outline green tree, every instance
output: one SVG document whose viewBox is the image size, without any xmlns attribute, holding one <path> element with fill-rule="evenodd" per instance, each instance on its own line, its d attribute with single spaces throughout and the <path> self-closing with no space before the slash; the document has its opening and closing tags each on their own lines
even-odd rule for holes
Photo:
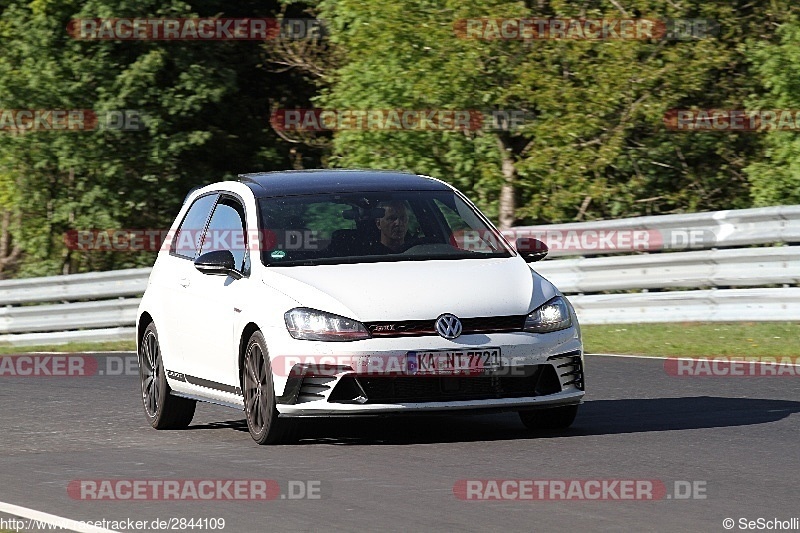
<svg viewBox="0 0 800 533">
<path fill-rule="evenodd" d="M 143 127 L 140 131 L 98 130 L 93 131 L 0 133 L 1 175 L 13 185 L 15 201 L 9 210 L 25 221 L 14 232 L 23 252 L 16 271 L 23 276 L 129 267 L 152 264 L 153 253 L 81 252 L 67 249 L 63 236 L 68 230 L 98 228 L 167 228 L 190 187 L 233 177 L 240 172 L 285 168 L 290 155 L 269 126 L 269 99 L 288 96 L 302 101 L 310 95 L 301 80 L 263 68 L 265 56 L 261 42 L 97 41 L 72 39 L 65 31 L 70 19 L 123 17 L 274 16 L 279 9 L 278 3 L 247 1 L 230 6 L 222 2 L 204 1 L 193 5 L 177 0 L 162 2 L 139 0 L 108 1 L 36 0 L 10 2 L 0 16 L 0 109 L 90 109 L 102 116 L 109 111 L 132 110 L 141 114 Z"/>
<path fill-rule="evenodd" d="M 381 6 L 356 0 L 321 1 L 320 16 L 330 22 L 333 42 L 345 57 L 316 102 L 323 108 L 493 109 L 524 110 L 536 117 L 529 125 L 515 132 L 339 132 L 334 137 L 331 165 L 402 168 L 442 178 L 470 192 L 504 226 L 520 222 L 561 221 L 749 206 L 748 185 L 741 169 L 761 152 L 754 138 L 735 134 L 675 133 L 666 130 L 662 121 L 668 109 L 686 107 L 742 107 L 747 96 L 760 91 L 758 80 L 748 75 L 743 45 L 747 38 L 770 36 L 771 26 L 789 16 L 790 2 L 701 2 L 667 3 L 653 0 L 572 2 L 543 0 L 532 3 L 483 0 L 476 2 L 404 0 Z M 721 25 L 718 37 L 689 40 L 517 41 L 459 39 L 453 30 L 454 20 L 482 17 L 712 19 Z"/>
<path fill-rule="evenodd" d="M 779 42 L 753 42 L 749 48 L 749 54 L 755 72 L 760 75 L 767 90 L 766 94 L 754 96 L 749 102 L 751 109 L 775 109 L 796 110 L 800 109 L 800 22 L 795 19 L 782 25 L 778 30 Z M 765 149 L 764 157 L 753 161 L 745 170 L 752 185 L 751 192 L 755 205 L 763 206 L 800 203 L 800 136 L 797 132 L 783 131 L 766 132 L 764 141 Z"/>
</svg>

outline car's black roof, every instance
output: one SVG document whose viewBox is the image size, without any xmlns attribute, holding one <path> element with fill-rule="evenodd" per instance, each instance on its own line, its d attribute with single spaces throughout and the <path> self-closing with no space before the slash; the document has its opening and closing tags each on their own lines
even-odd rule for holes
<svg viewBox="0 0 800 533">
<path fill-rule="evenodd" d="M 409 173 L 393 171 L 369 170 L 323 169 L 319 170 L 305 170 L 253 173 L 240 175 L 240 181 L 249 187 L 257 198 L 326 193 L 372 192 L 422 190 L 450 190 L 445 184 L 429 178 Z"/>
</svg>

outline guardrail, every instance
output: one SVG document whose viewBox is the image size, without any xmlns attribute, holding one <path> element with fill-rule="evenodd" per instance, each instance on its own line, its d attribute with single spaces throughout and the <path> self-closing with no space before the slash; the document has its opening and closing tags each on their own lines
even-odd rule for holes
<svg viewBox="0 0 800 533">
<path fill-rule="evenodd" d="M 569 296 L 582 324 L 614 324 L 676 322 L 748 322 L 771 321 L 800 321 L 800 287 L 784 288 L 762 288 L 683 291 L 613 294 L 577 295 Z"/>
<path fill-rule="evenodd" d="M 625 253 L 631 250 L 584 247 L 580 250 L 568 249 L 559 249 L 559 242 L 568 242 L 571 235 L 579 236 L 584 232 L 652 232 L 654 238 L 663 237 L 652 251 L 663 249 L 667 250 L 734 247 L 779 243 L 800 243 L 800 206 L 777 206 L 772 207 L 672 215 L 648 216 L 613 220 L 534 226 L 522 226 L 513 228 L 514 232 L 523 235 L 535 235 L 553 236 L 550 257 L 573 255 L 584 256 L 602 254 Z"/>
<path fill-rule="evenodd" d="M 800 246 L 782 246 L 700 251 L 554 260 L 531 264 L 532 268 L 552 282 L 566 294 L 641 289 L 749 287 L 771 285 L 790 285 L 800 283 Z"/>
<path fill-rule="evenodd" d="M 688 236 L 693 233 L 706 237 L 693 243 L 697 250 L 547 260 L 532 264 L 532 268 L 556 284 L 573 302 L 582 324 L 600 324 L 696 321 L 800 321 L 800 251 L 800 246 L 735 248 L 743 246 L 800 243 L 800 205 L 680 215 L 652 216 L 617 220 L 515 228 L 515 232 L 525 235 L 540 233 L 564 237 L 570 232 L 638 230 L 657 232 L 663 236 Z M 24 346 L 133 339 L 139 297 L 144 291 L 151 268 L 0 281 L 0 335 L 0 345 Z M 618 249 L 574 249 L 551 250 L 551 256 L 609 254 L 630 251 Z M 666 240 L 663 248 L 675 250 L 678 243 Z"/>
<path fill-rule="evenodd" d="M 6 280 L 0 281 L 0 305 L 67 301 L 138 296 L 144 292 L 152 268 L 139 268 L 93 273 Z"/>
</svg>

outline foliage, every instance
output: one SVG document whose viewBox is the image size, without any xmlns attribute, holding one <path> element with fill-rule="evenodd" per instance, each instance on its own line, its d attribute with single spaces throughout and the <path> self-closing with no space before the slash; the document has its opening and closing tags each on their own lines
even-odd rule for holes
<svg viewBox="0 0 800 533">
<path fill-rule="evenodd" d="M 152 16 L 164 17 L 231 16 L 273 16 L 279 6 L 254 2 L 241 2 L 233 9 L 209 1 L 193 7 L 178 0 L 157 3 L 147 0 L 77 2 L 66 0 L 39 0 L 31 2 L 12 2 L 0 15 L 0 28 L 3 50 L 0 60 L 0 109 L 91 109 L 101 117 L 116 110 L 130 110 L 141 116 L 142 131 L 111 130 L 6 132 L 0 135 L 1 181 L 12 185 L 16 200 L 10 208 L 24 215 L 25 222 L 15 229 L 15 239 L 24 245 L 25 259 L 18 268 L 19 274 L 28 275 L 128 267 L 152 264 L 152 253 L 77 252 L 66 248 L 63 235 L 73 229 L 168 228 L 190 187 L 234 177 L 240 172 L 283 168 L 288 148 L 278 144 L 269 124 L 268 98 L 301 93 L 294 80 L 263 68 L 264 53 L 259 42 L 92 41 L 72 39 L 65 30 L 69 21 L 76 18 Z"/>
<path fill-rule="evenodd" d="M 750 47 L 750 56 L 754 71 L 759 74 L 767 91 L 765 95 L 752 97 L 749 103 L 751 109 L 771 109 L 800 110 L 800 21 L 793 20 L 780 28 L 777 32 L 780 39 L 778 43 L 758 42 Z M 753 160 L 745 170 L 752 184 L 751 194 L 755 205 L 762 206 L 791 203 L 800 203 L 800 136 L 797 132 L 783 131 L 775 131 L 766 134 L 764 156 Z"/>
<path fill-rule="evenodd" d="M 3 0 L 0 7 L 0 109 L 88 109 L 100 113 L 131 109 L 142 115 L 142 130 L 0 132 L 0 277 L 38 275 L 131 267 L 152 263 L 152 253 L 85 252 L 67 249 L 63 236 L 72 229 L 167 228 L 190 187 L 232 177 L 245 171 L 324 166 L 404 169 L 441 178 L 460 188 L 494 219 L 514 223 L 541 223 L 779 204 L 800 200 L 800 142 L 796 133 L 691 133 L 667 131 L 662 118 L 674 108 L 800 107 L 800 24 L 790 0 L 664 2 L 660 0 L 473 0 L 397 0 L 389 3 L 370 0 L 246 0 L 232 4 L 215 1 L 147 0 Z M 310 42 L 89 41 L 72 39 L 65 30 L 71 18 L 140 17 L 232 17 L 319 16 L 329 29 L 325 40 Z M 520 110 L 532 119 L 511 131 L 342 131 L 296 141 L 268 126 L 273 108 L 310 107 L 373 109 Z M 460 38 L 453 29 L 456 20 L 482 17 L 709 19 L 720 24 L 717 36 L 685 40 L 485 40 Z"/>
<path fill-rule="evenodd" d="M 514 157 L 517 222 L 550 222 L 750 206 L 748 184 L 741 170 L 747 162 L 761 155 L 758 140 L 751 135 L 669 132 L 663 126 L 664 113 L 673 108 L 742 108 L 747 96 L 762 91 L 757 79 L 747 75 L 745 39 L 769 37 L 770 26 L 787 18 L 790 8 L 789 2 L 704 2 L 675 4 L 646 0 L 627 1 L 622 14 L 617 2 L 539 1 L 534 8 L 521 3 L 492 0 L 471 3 L 406 0 L 384 6 L 353 0 L 320 3 L 322 17 L 332 22 L 335 43 L 347 51 L 347 60 L 318 99 L 320 106 L 332 108 L 374 108 L 517 109 L 532 113 L 536 119 L 513 136 L 481 131 L 470 135 L 452 132 L 405 133 L 345 131 L 336 135 L 330 164 L 344 166 L 397 167 L 438 176 L 472 192 L 492 216 L 497 216 L 504 150 Z M 565 40 L 493 41 L 459 38 L 453 31 L 454 20 L 481 17 L 708 19 L 719 22 L 719 36 L 692 40 Z"/>
</svg>

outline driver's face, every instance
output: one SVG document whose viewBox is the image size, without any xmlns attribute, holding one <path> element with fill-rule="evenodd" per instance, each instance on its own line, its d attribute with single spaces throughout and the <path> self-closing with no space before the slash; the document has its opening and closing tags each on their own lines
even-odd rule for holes
<svg viewBox="0 0 800 533">
<path fill-rule="evenodd" d="M 382 240 L 400 241 L 404 240 L 407 229 L 408 221 L 408 215 L 404 206 L 386 206 L 384 217 L 376 220 L 377 225 L 381 233 Z"/>
</svg>

